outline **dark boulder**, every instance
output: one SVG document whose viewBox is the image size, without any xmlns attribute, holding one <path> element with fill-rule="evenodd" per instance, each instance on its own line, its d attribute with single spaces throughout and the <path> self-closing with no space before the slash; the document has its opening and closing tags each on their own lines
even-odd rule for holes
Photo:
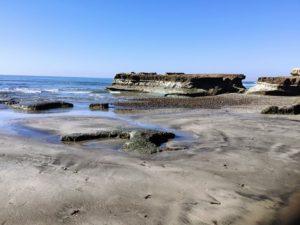
<svg viewBox="0 0 300 225">
<path fill-rule="evenodd" d="M 260 112 L 263 114 L 280 114 L 285 115 L 283 114 L 290 115 L 295 115 L 300 114 L 300 104 L 296 105 L 288 106 L 281 107 L 275 106 L 272 106 L 268 107 Z"/>
</svg>

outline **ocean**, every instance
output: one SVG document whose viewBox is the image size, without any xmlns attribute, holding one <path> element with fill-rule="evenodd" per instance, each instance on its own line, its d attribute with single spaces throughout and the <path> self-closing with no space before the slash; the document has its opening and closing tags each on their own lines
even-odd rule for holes
<svg viewBox="0 0 300 225">
<path fill-rule="evenodd" d="M 112 78 L 92 78 L 70 77 L 61 77 L 39 76 L 12 76 L 0 75 L 0 98 L 9 98 L 13 97 L 23 99 L 33 100 L 37 99 L 58 100 L 83 103 L 91 102 L 108 101 L 112 98 L 111 94 L 104 88 L 112 83 Z"/>
<path fill-rule="evenodd" d="M 113 95 L 104 88 L 112 83 L 112 78 L 98 78 L 76 77 L 61 77 L 39 76 L 14 76 L 0 75 L 0 98 L 11 98 L 13 97 L 22 99 L 35 100 L 39 99 L 42 100 L 59 100 L 80 103 L 103 102 L 108 102 L 113 99 Z M 251 87 L 256 83 L 251 81 L 245 81 L 243 85 L 247 88 Z"/>
</svg>

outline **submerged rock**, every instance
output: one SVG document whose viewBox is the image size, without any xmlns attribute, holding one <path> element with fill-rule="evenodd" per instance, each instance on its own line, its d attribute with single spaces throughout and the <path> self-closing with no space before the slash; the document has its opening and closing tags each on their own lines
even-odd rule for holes
<svg viewBox="0 0 300 225">
<path fill-rule="evenodd" d="M 109 107 L 109 103 L 93 103 L 89 105 L 89 107 L 91 110 L 98 111 L 96 110 L 103 111 L 108 111 Z"/>
<path fill-rule="evenodd" d="M 284 77 L 262 77 L 258 78 L 257 83 L 254 87 L 250 88 L 247 92 L 249 94 L 273 95 L 284 96 L 295 96 L 300 95 L 300 76 L 286 76 Z"/>
<path fill-rule="evenodd" d="M 280 107 L 276 106 L 272 106 L 268 107 L 260 112 L 263 114 L 282 114 L 295 115 L 300 114 L 300 104 L 296 104 L 296 105 Z"/>
<path fill-rule="evenodd" d="M 245 79 L 245 76 L 241 74 L 187 74 L 177 73 L 172 72 L 164 75 L 153 73 L 121 73 L 116 75 L 111 86 L 107 87 L 108 90 L 115 91 L 133 91 L 155 93 L 161 94 L 166 96 L 170 95 L 185 96 L 200 96 L 215 95 L 225 93 L 244 92 L 245 88 L 242 83 L 242 80 Z"/>
<path fill-rule="evenodd" d="M 52 101 L 50 102 L 39 102 L 24 104 L 21 103 L 12 105 L 13 108 L 21 110 L 30 111 L 39 111 L 52 109 L 65 108 L 72 108 L 74 104 L 70 103 L 61 101 Z"/>
<path fill-rule="evenodd" d="M 66 143 L 75 142 L 85 141 L 89 140 L 102 139 L 115 138 L 126 139 L 129 140 L 122 145 L 122 150 L 128 152 L 137 152 L 143 154 L 150 154 L 158 152 L 161 145 L 171 139 L 175 138 L 175 134 L 168 132 L 153 130 L 139 129 L 131 130 L 127 130 L 119 129 L 121 130 L 104 131 L 100 131 L 92 133 L 76 133 L 68 135 L 61 136 L 61 141 Z"/>
</svg>

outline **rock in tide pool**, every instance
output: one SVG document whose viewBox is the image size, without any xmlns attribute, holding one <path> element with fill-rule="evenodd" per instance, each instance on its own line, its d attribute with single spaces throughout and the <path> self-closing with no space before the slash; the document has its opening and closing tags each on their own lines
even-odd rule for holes
<svg viewBox="0 0 300 225">
<path fill-rule="evenodd" d="M 96 111 L 100 110 L 98 111 L 108 111 L 109 107 L 109 103 L 93 103 L 89 105 L 90 110 Z"/>
<path fill-rule="evenodd" d="M 124 144 L 122 148 L 124 152 L 136 152 L 144 154 L 151 154 L 155 153 L 159 151 L 159 146 L 164 143 L 171 139 L 175 138 L 175 137 L 174 133 L 151 130 L 134 130 L 130 132 L 130 136 L 129 141 Z"/>
<path fill-rule="evenodd" d="M 294 76 L 300 76 L 300 68 L 293 68 L 291 72 L 291 75 Z"/>
<path fill-rule="evenodd" d="M 100 131 L 99 131 L 91 133 L 74 133 L 69 135 L 65 135 L 61 137 L 61 141 L 64 142 L 77 142 L 91 140 L 101 139 L 114 138 L 129 139 L 130 135 L 128 131 L 119 130 L 115 130 L 109 131 L 102 130 Z"/>
<path fill-rule="evenodd" d="M 296 104 L 298 105 L 287 106 L 283 107 L 273 106 L 268 107 L 260 112 L 263 114 L 280 114 L 285 115 L 283 114 L 290 115 L 296 115 L 300 114 L 300 104 Z"/>
<path fill-rule="evenodd" d="M 300 95 L 300 76 L 288 76 L 290 77 L 287 76 L 283 77 L 262 77 L 258 78 L 257 83 L 254 87 L 250 88 L 247 92 L 247 94 L 256 94 L 267 95 L 288 96 L 295 96 Z"/>
<path fill-rule="evenodd" d="M 192 97 L 197 96 L 202 96 L 215 95 L 225 93 L 229 93 L 244 92 L 245 88 L 242 83 L 242 80 L 246 77 L 241 74 L 187 74 L 170 72 L 164 75 L 153 73 L 135 73 L 121 73 L 116 75 L 111 86 L 107 87 L 108 90 L 115 91 L 133 91 L 153 93 L 161 94 L 167 96 L 173 95 L 178 96 L 188 96 Z"/>
<path fill-rule="evenodd" d="M 61 136 L 61 141 L 67 143 L 85 141 L 90 140 L 101 139 L 116 138 L 125 139 L 129 140 L 122 145 L 122 150 L 126 152 L 137 152 L 143 154 L 151 154 L 160 151 L 159 147 L 170 139 L 176 138 L 173 133 L 161 131 L 154 130 L 138 129 L 131 130 L 127 129 L 128 130 L 118 129 L 120 130 L 104 131 L 100 131 L 92 133 L 76 133 L 68 135 Z"/>
<path fill-rule="evenodd" d="M 72 108 L 74 104 L 70 103 L 61 101 L 52 101 L 50 102 L 39 102 L 24 104 L 21 103 L 17 104 L 11 106 L 15 109 L 17 109 L 27 111 L 39 111 L 52 109 L 65 108 Z"/>
</svg>

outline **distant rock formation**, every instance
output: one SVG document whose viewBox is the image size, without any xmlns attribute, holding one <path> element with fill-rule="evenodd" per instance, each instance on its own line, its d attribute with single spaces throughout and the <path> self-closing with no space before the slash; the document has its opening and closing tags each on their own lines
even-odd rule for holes
<svg viewBox="0 0 300 225">
<path fill-rule="evenodd" d="M 247 92 L 249 94 L 273 95 L 284 96 L 296 96 L 300 95 L 300 76 L 282 76 L 280 77 L 262 77 L 258 78 L 257 83 L 254 87 L 250 88 Z"/>
<path fill-rule="evenodd" d="M 153 73 L 131 73 L 120 73 L 116 75 L 111 86 L 107 87 L 108 90 L 113 91 L 133 91 L 153 93 L 161 94 L 167 96 L 171 95 L 182 96 L 201 96 L 216 95 L 224 93 L 240 93 L 245 91 L 245 87 L 243 86 L 242 81 L 246 77 L 241 74 L 189 74 L 170 72 L 165 75 Z"/>
<path fill-rule="evenodd" d="M 300 68 L 293 68 L 291 74 L 293 76 L 300 76 Z"/>
</svg>

